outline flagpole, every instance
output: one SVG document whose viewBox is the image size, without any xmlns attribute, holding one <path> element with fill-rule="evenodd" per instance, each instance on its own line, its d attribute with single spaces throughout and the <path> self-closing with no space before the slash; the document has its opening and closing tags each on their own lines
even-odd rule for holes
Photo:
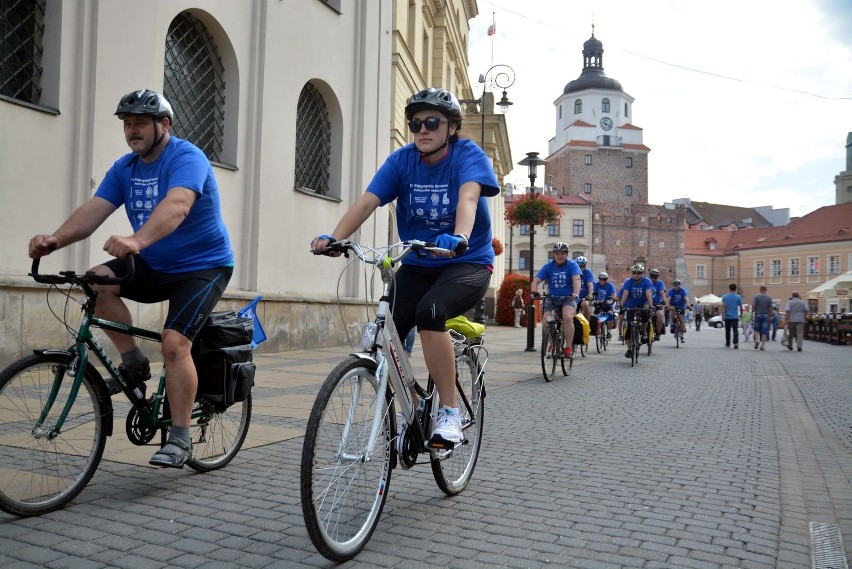
<svg viewBox="0 0 852 569">
<path fill-rule="evenodd" d="M 493 67 L 494 55 L 494 37 L 496 34 L 496 17 L 495 12 L 492 12 L 492 26 L 491 28 L 493 31 L 491 35 L 492 44 L 491 47 L 491 58 L 489 67 Z"/>
</svg>

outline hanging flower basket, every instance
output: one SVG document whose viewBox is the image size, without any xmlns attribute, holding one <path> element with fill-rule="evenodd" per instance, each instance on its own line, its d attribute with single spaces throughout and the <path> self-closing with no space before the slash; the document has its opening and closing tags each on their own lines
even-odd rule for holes
<svg viewBox="0 0 852 569">
<path fill-rule="evenodd" d="M 504 218 L 512 226 L 537 225 L 545 226 L 555 224 L 562 215 L 562 211 L 555 199 L 550 196 L 534 194 L 526 194 L 518 198 L 514 199 L 512 203 L 506 206 Z"/>
<path fill-rule="evenodd" d="M 492 240 L 492 248 L 493 246 L 495 256 L 501 255 L 504 251 L 504 247 L 502 242 L 498 238 L 494 237 Z"/>
</svg>

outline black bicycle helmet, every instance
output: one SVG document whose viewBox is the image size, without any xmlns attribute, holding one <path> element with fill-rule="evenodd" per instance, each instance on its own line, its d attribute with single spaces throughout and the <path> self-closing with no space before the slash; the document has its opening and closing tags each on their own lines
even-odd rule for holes
<svg viewBox="0 0 852 569">
<path fill-rule="evenodd" d="M 174 112 L 171 105 L 164 96 L 155 91 L 144 89 L 132 92 L 122 97 L 114 114 L 123 120 L 125 116 L 132 115 L 150 116 L 156 119 L 169 118 L 171 124 L 174 124 Z"/>
<path fill-rule="evenodd" d="M 679 279 L 675 279 L 672 284 L 675 286 L 677 286 L 681 285 L 681 281 Z"/>
<path fill-rule="evenodd" d="M 554 252 L 563 252 L 568 253 L 569 251 L 569 247 L 567 243 L 563 242 L 558 242 L 554 244 L 553 249 Z"/>
<path fill-rule="evenodd" d="M 415 93 L 410 99 L 405 109 L 406 120 L 411 120 L 415 113 L 427 109 L 435 109 L 441 112 L 449 119 L 453 119 L 459 127 L 462 121 L 461 105 L 455 95 L 446 89 L 434 88 L 428 88 Z"/>
<path fill-rule="evenodd" d="M 649 275 L 653 277 L 659 277 L 660 273 L 658 269 L 655 268 L 650 270 Z"/>
<path fill-rule="evenodd" d="M 600 272 L 598 275 L 598 279 L 603 280 L 608 280 L 608 273 L 604 272 Z"/>
</svg>

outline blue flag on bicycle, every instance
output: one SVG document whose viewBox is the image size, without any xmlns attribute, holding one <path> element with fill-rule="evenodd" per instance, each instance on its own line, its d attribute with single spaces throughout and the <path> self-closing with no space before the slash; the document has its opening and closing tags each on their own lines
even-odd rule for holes
<svg viewBox="0 0 852 569">
<path fill-rule="evenodd" d="M 258 296 L 243 308 L 239 310 L 238 315 L 242 317 L 249 317 L 253 319 L 253 334 L 252 349 L 256 348 L 261 343 L 267 339 L 266 334 L 257 315 L 256 306 L 263 297 L 262 296 Z"/>
</svg>

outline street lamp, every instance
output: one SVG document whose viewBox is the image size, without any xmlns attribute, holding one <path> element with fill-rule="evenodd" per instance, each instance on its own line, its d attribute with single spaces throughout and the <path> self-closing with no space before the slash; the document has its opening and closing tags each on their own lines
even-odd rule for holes
<svg viewBox="0 0 852 569">
<path fill-rule="evenodd" d="M 538 157 L 539 152 L 528 152 L 526 158 L 519 162 L 518 165 L 527 166 L 529 170 L 530 187 L 529 191 L 530 195 L 535 193 L 535 180 L 537 176 L 537 166 L 546 164 L 547 161 Z M 533 299 L 531 297 L 528 303 L 527 342 L 527 346 L 525 351 L 531 352 L 535 351 L 534 343 L 535 327 L 535 311 Z M 529 262 L 529 278 L 531 287 L 534 277 L 534 225 L 530 223 L 529 228 L 530 241 Z"/>
<path fill-rule="evenodd" d="M 497 64 L 488 69 L 485 74 L 480 74 L 478 82 L 483 85 L 482 95 L 478 99 L 460 100 L 460 104 L 478 104 L 481 118 L 481 130 L 480 145 L 483 150 L 485 149 L 485 135 L 486 115 L 485 96 L 488 87 L 487 78 L 492 73 L 492 83 L 502 90 L 502 96 L 500 100 L 497 104 L 501 111 L 506 114 L 513 103 L 507 99 L 507 89 L 513 85 L 515 78 L 514 71 L 510 66 L 503 64 Z"/>
</svg>

